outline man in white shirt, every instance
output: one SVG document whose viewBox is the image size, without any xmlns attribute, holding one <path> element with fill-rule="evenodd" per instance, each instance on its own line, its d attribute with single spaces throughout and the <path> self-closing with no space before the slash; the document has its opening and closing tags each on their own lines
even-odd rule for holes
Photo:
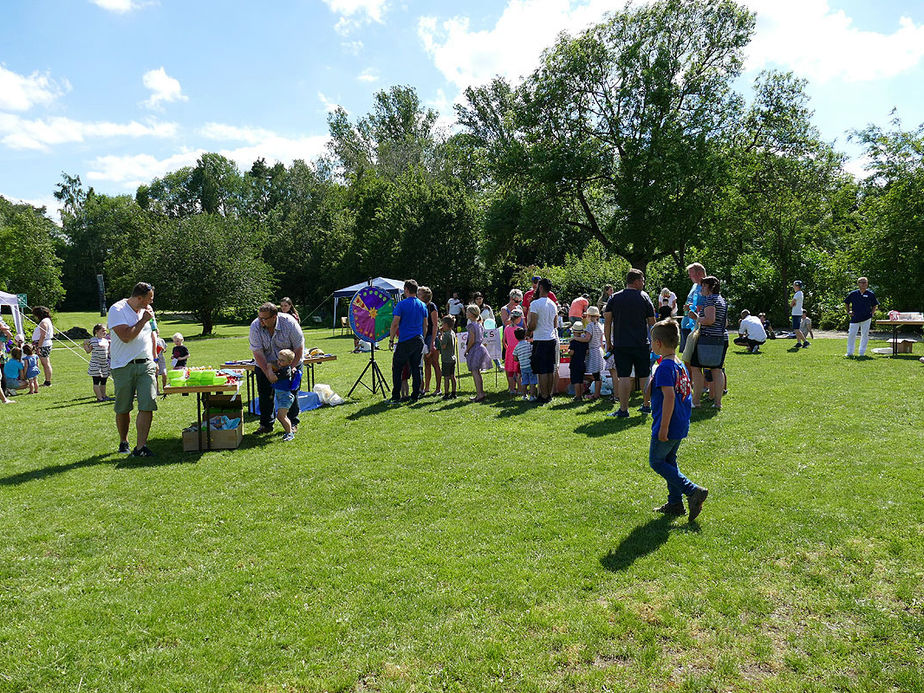
<svg viewBox="0 0 924 693">
<path fill-rule="evenodd" d="M 114 383 L 116 424 L 120 439 L 119 453 L 129 453 L 128 435 L 134 398 L 138 398 L 138 413 L 136 417 L 136 445 L 130 454 L 137 457 L 153 457 L 153 453 L 146 444 L 154 412 L 157 408 L 156 399 L 157 366 L 154 360 L 155 340 L 152 324 L 154 313 L 151 307 L 154 296 L 154 287 L 145 282 L 139 282 L 133 289 L 131 297 L 118 301 L 111 306 L 108 312 L 108 327 L 113 336 L 110 347 L 111 375 Z"/>
<path fill-rule="evenodd" d="M 453 292 L 452 296 L 449 300 L 447 306 L 449 315 L 450 315 L 454 318 L 457 331 L 461 327 L 461 323 L 464 312 L 464 307 L 463 303 L 459 298 L 458 292 Z"/>
<path fill-rule="evenodd" d="M 557 304 L 549 298 L 551 283 L 546 277 L 538 280 L 537 289 L 539 297 L 530 301 L 527 328 L 527 338 L 532 337 L 533 345 L 531 361 L 533 373 L 538 377 L 538 396 L 536 401 L 540 404 L 550 402 L 557 374 L 555 354 L 558 342 L 556 329 L 558 312 Z"/>
<path fill-rule="evenodd" d="M 790 302 L 792 323 L 792 329 L 796 336 L 797 341 L 796 348 L 807 347 L 810 345 L 801 329 L 801 324 L 803 313 L 804 294 L 802 289 L 803 285 L 801 281 L 796 280 L 793 284 L 794 295 Z"/>
<path fill-rule="evenodd" d="M 767 333 L 760 319 L 751 315 L 747 309 L 741 311 L 738 337 L 733 341 L 736 345 L 748 347 L 748 352 L 754 354 L 759 353 L 760 346 L 764 344 L 767 338 Z"/>
</svg>

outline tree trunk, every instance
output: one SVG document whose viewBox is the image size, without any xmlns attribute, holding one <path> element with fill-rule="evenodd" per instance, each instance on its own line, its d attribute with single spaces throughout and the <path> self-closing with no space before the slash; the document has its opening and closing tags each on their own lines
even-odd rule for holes
<svg viewBox="0 0 924 693">
<path fill-rule="evenodd" d="M 204 310 L 201 315 L 202 329 L 202 336 L 211 335 L 213 330 L 213 315 L 211 310 Z"/>
</svg>

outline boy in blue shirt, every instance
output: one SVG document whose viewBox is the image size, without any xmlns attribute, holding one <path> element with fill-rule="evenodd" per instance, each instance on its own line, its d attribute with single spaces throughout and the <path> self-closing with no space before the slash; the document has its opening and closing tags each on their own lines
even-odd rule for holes
<svg viewBox="0 0 924 693">
<path fill-rule="evenodd" d="M 667 319 L 655 324 L 651 331 L 652 350 L 659 356 L 658 365 L 651 378 L 652 434 L 649 456 L 649 466 L 666 480 L 668 488 L 668 502 L 654 511 L 673 516 L 686 515 L 682 495 L 688 495 L 689 520 L 693 521 L 700 513 L 708 493 L 707 489 L 693 483 L 680 471 L 677 461 L 677 451 L 682 440 L 688 435 L 692 404 L 692 388 L 690 379 L 684 366 L 675 356 L 680 337 L 677 325 L 673 320 Z"/>
</svg>

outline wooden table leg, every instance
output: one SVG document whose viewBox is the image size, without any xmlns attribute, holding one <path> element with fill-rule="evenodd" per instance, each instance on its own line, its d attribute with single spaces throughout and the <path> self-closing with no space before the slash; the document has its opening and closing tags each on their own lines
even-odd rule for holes
<svg viewBox="0 0 924 693">
<path fill-rule="evenodd" d="M 197 443 L 198 451 L 201 452 L 202 450 L 202 441 L 201 437 L 202 427 L 201 395 L 201 393 L 196 392 L 197 402 Z"/>
</svg>

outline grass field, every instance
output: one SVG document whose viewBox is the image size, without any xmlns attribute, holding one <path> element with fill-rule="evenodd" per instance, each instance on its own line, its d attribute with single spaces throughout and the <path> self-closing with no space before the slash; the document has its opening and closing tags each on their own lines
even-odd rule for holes
<svg viewBox="0 0 924 693">
<path fill-rule="evenodd" d="M 769 342 L 763 355 L 728 354 L 729 392 L 722 411 L 698 411 L 680 453 L 681 468 L 711 492 L 697 523 L 665 519 L 650 512 L 667 497 L 663 482 L 646 465 L 650 418 L 605 418 L 611 403 L 573 405 L 563 397 L 542 408 L 509 399 L 488 375 L 489 402 L 427 400 L 393 410 L 365 390 L 342 406 L 305 413 L 295 443 L 247 435 L 238 451 L 182 453 L 179 431 L 195 417 L 195 399 L 172 395 L 159 404 L 150 440 L 155 459 L 120 457 L 110 404 L 95 403 L 84 363 L 60 347 L 53 352 L 54 386 L 0 409 L 0 691 L 78 691 L 199 690 L 266 691 L 645 691 L 676 690 L 831 691 L 924 691 L 924 406 L 924 369 L 916 358 L 843 360 L 844 341 L 818 339 L 808 351 L 788 352 L 792 342 Z M 309 329 L 306 341 L 340 357 L 317 368 L 318 380 L 345 396 L 367 360 L 349 353 L 351 339 Z M 188 341 L 194 366 L 248 356 L 245 326 L 217 326 L 218 338 Z M 93 314 L 63 314 L 56 324 L 92 326 Z M 162 332 L 199 330 L 167 320 Z"/>
</svg>

